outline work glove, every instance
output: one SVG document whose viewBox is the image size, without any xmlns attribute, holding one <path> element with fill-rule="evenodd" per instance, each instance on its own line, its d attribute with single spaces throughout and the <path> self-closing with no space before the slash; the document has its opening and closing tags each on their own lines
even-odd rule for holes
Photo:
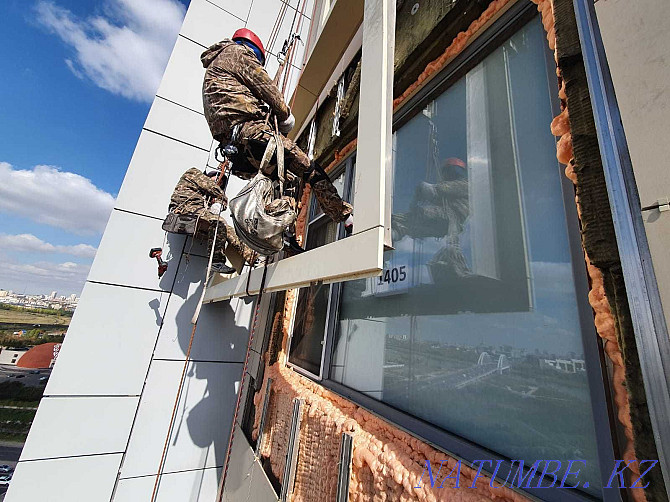
<svg viewBox="0 0 670 502">
<path fill-rule="evenodd" d="M 346 234 L 350 236 L 353 231 L 354 220 L 353 215 L 353 214 L 350 214 L 346 220 L 344 222 Z"/>
<path fill-rule="evenodd" d="M 295 119 L 292 113 L 290 113 L 288 118 L 278 124 L 279 130 L 282 134 L 286 134 L 290 132 L 293 128 L 295 125 Z"/>
<path fill-rule="evenodd" d="M 210 213 L 214 215 L 219 216 L 224 209 L 225 209 L 225 204 L 224 206 L 221 202 L 217 201 L 217 202 L 213 203 L 209 208 Z"/>
</svg>

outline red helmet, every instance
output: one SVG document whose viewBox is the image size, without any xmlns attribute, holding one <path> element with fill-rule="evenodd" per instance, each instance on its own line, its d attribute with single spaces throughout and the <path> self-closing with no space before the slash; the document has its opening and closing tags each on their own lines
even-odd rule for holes
<svg viewBox="0 0 670 502">
<path fill-rule="evenodd" d="M 457 166 L 462 168 L 466 168 L 466 165 L 464 161 L 459 158 L 453 157 L 451 158 L 446 159 L 445 164 L 446 165 L 450 165 Z"/>
<path fill-rule="evenodd" d="M 255 33 L 250 30 L 246 28 L 241 28 L 236 31 L 233 35 L 232 40 L 246 40 L 251 43 L 255 45 L 261 52 L 264 60 L 265 60 L 265 50 L 261 41 L 259 37 Z"/>
</svg>

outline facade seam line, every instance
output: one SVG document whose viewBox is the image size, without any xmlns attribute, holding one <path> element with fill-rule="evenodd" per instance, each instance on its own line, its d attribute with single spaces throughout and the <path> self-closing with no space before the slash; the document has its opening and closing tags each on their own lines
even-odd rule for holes
<svg viewBox="0 0 670 502">
<path fill-rule="evenodd" d="M 208 153 L 211 151 L 208 149 L 185 141 L 154 130 L 143 127 L 142 131 L 146 131 L 172 140 L 201 150 Z"/>
</svg>

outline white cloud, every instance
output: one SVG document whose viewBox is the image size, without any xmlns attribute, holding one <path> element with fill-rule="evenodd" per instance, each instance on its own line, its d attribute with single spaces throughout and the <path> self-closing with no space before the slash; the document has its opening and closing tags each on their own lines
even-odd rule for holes
<svg viewBox="0 0 670 502">
<path fill-rule="evenodd" d="M 66 58 L 67 65 L 79 79 L 84 75 L 98 86 L 115 94 L 138 101 L 151 102 L 157 89 L 185 14 L 185 7 L 177 0 L 107 0 L 104 6 L 104 14 L 80 20 L 68 10 L 50 1 L 41 0 L 36 4 L 37 20 L 75 50 L 74 60 Z"/>
<path fill-rule="evenodd" d="M 59 263 L 39 262 L 28 264 L 21 264 L 10 261 L 0 260 L 0 288 L 10 290 L 35 294 L 42 294 L 49 291 L 56 290 L 67 295 L 73 293 L 80 294 L 91 265 L 69 262 Z"/>
<path fill-rule="evenodd" d="M 89 179 L 74 173 L 61 171 L 51 166 L 37 166 L 30 170 L 16 170 L 8 163 L 0 162 L 0 212 L 11 213 L 29 218 L 37 222 L 47 224 L 79 234 L 97 234 L 102 233 L 114 204 L 114 197 L 94 185 Z"/>
<path fill-rule="evenodd" d="M 56 245 L 46 242 L 31 234 L 8 235 L 4 234 L 0 234 L 0 248 L 4 251 L 12 251 L 33 252 L 66 254 L 84 258 L 94 258 L 97 249 L 89 244 L 66 245 Z"/>
</svg>

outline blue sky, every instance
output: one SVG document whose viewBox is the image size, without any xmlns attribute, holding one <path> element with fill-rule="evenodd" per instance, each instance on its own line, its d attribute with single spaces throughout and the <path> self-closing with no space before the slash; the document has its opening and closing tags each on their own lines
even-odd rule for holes
<svg viewBox="0 0 670 502">
<path fill-rule="evenodd" d="M 47 293 L 54 290 L 67 294 L 80 292 L 151 103 L 187 8 L 188 0 L 4 0 L 0 9 L 0 38 L 4 54 L 0 61 L 0 270 L 0 288 L 29 293 Z"/>
</svg>

